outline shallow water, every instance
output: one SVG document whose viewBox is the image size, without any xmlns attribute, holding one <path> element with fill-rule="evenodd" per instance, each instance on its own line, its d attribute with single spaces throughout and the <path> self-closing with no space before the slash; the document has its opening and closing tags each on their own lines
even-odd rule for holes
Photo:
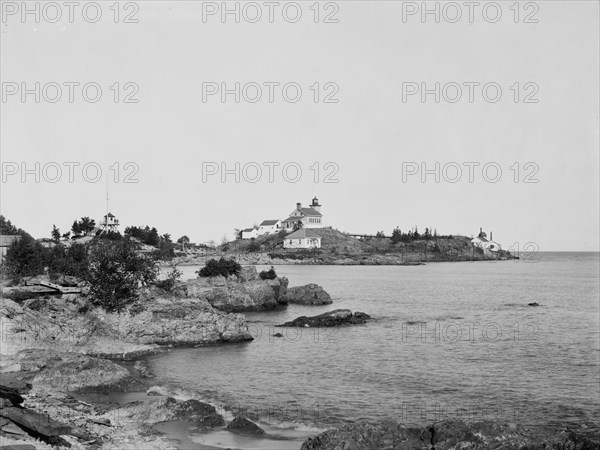
<svg viewBox="0 0 600 450">
<path fill-rule="evenodd" d="M 587 421 L 600 422 L 600 360 L 599 253 L 541 253 L 537 262 L 520 261 L 440 263 L 417 266 L 276 266 L 277 274 L 288 277 L 292 286 L 313 282 L 321 285 L 334 297 L 332 306 L 291 306 L 272 312 L 246 314 L 255 340 L 249 343 L 180 350 L 151 357 L 150 364 L 160 384 L 185 396 L 198 397 L 216 404 L 228 417 L 243 413 L 289 438 L 313 435 L 323 429 L 364 418 L 374 419 L 393 418 L 413 426 L 447 418 L 461 418 L 468 421 L 486 418 L 532 425 Z M 329 329 L 276 329 L 272 326 L 303 315 L 313 315 L 341 307 L 366 312 L 376 319 L 367 325 Z M 186 278 L 193 277 L 197 267 L 180 267 Z M 274 332 L 283 332 L 284 338 L 271 337 Z M 540 303 L 539 308 L 526 305 L 532 302 Z M 254 448 L 269 448 L 265 442 Z M 224 445 L 236 446 L 225 438 Z"/>
</svg>

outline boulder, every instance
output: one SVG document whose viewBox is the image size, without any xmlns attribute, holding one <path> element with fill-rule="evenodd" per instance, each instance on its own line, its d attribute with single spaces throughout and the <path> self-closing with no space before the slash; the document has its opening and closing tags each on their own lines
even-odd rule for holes
<svg viewBox="0 0 600 450">
<path fill-rule="evenodd" d="M 431 449 L 431 444 L 423 440 L 421 430 L 403 427 L 400 423 L 389 421 L 382 422 L 360 422 L 344 426 L 340 428 L 329 430 L 305 441 L 300 450 L 376 450 L 393 449 L 400 450 Z"/>
<path fill-rule="evenodd" d="M 141 423 L 152 424 L 170 421 L 185 421 L 198 427 L 205 430 L 224 425 L 224 420 L 222 416 L 217 413 L 215 408 L 208 404 L 192 399 L 180 402 L 171 397 L 161 397 L 154 400 L 130 402 L 120 407 L 107 412 L 101 417 L 109 420 L 113 425 L 122 426 Z"/>
<path fill-rule="evenodd" d="M 27 394 L 32 388 L 31 384 L 21 380 L 12 375 L 0 373 L 0 398 L 9 401 L 11 405 L 19 406 L 24 400 L 21 394 Z M 4 406 L 7 403 L 3 402 Z"/>
<path fill-rule="evenodd" d="M 34 437 L 38 437 L 46 441 L 61 435 L 71 435 L 74 429 L 69 425 L 57 421 L 44 414 L 43 414 L 24 408 L 11 407 L 0 410 L 0 416 L 9 419 Z"/>
<path fill-rule="evenodd" d="M 241 282 L 254 281 L 259 279 L 259 275 L 257 271 L 256 266 L 252 265 L 248 266 L 242 266 L 242 268 L 238 274 L 238 280 Z"/>
<path fill-rule="evenodd" d="M 331 327 L 344 325 L 365 324 L 371 317 L 365 313 L 359 312 L 352 313 L 352 311 L 345 309 L 339 309 L 314 316 L 308 317 L 302 316 L 278 326 L 281 327 L 285 326 L 290 327 Z"/>
<path fill-rule="evenodd" d="M 254 423 L 244 417 L 238 417 L 233 418 L 233 421 L 228 424 L 227 429 L 233 432 L 244 434 L 253 435 L 262 435 L 266 432 L 260 427 Z"/>
<path fill-rule="evenodd" d="M 540 306 L 539 303 L 535 302 L 531 302 L 533 303 L 528 303 L 528 307 L 529 306 L 535 307 Z"/>
<path fill-rule="evenodd" d="M 287 279 L 276 278 L 272 280 L 257 280 L 241 282 L 227 282 L 223 285 L 218 285 L 209 290 L 202 291 L 196 290 L 200 299 L 204 299 L 212 306 L 218 310 L 231 313 L 232 312 L 261 311 L 273 309 L 278 307 L 280 303 L 279 298 L 287 289 Z"/>
<path fill-rule="evenodd" d="M 11 358 L 18 361 L 22 368 L 21 374 L 35 389 L 46 388 L 52 391 L 89 392 L 103 391 L 107 389 L 116 390 L 127 390 L 141 387 L 141 383 L 134 378 L 127 369 L 111 361 L 85 355 L 73 353 L 64 353 L 46 349 L 29 349 L 20 352 Z"/>
<path fill-rule="evenodd" d="M 287 291 L 283 296 L 282 300 L 287 303 L 291 303 L 309 305 L 317 305 L 330 304 L 332 303 L 331 296 L 320 286 L 311 283 L 303 286 L 299 286 L 288 288 Z"/>
</svg>

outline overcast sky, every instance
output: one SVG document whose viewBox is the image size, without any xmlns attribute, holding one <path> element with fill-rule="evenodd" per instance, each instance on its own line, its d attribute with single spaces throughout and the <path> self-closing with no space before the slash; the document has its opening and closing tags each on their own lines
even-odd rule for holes
<svg viewBox="0 0 600 450">
<path fill-rule="evenodd" d="M 40 22 L 4 6 L 1 28 L 1 74 L 3 94 L 1 108 L 2 214 L 37 237 L 49 237 L 53 223 L 64 232 L 81 216 L 101 217 L 105 212 L 106 179 L 109 174 L 110 209 L 124 225 L 150 225 L 177 238 L 186 233 L 196 243 L 233 236 L 233 229 L 251 226 L 265 219 L 286 218 L 298 201 L 306 204 L 317 195 L 326 224 L 350 233 L 390 232 L 397 224 L 403 231 L 415 226 L 436 228 L 439 233 L 476 234 L 481 226 L 506 248 L 535 241 L 541 251 L 599 250 L 599 5 L 597 1 L 540 2 L 511 11 L 512 2 L 500 2 L 502 17 L 494 23 L 495 8 L 475 9 L 471 21 L 468 8 L 459 2 L 462 18 L 451 24 L 458 10 L 440 4 L 440 23 L 431 15 L 406 15 L 416 3 L 359 1 L 320 4 L 318 22 L 311 2 L 299 2 L 303 16 L 294 24 L 295 7 L 279 1 L 270 24 L 268 7 L 261 2 L 262 19 L 250 24 L 258 10 L 240 4 L 240 24 L 232 16 L 206 15 L 214 4 L 189 1 L 144 1 L 121 6 L 117 24 L 110 2 L 102 3 L 102 17 L 94 24 L 94 8 L 76 9 L 70 24 L 67 6 L 62 6 L 63 17 L 52 24 L 57 10 L 40 10 Z M 240 82 L 240 103 L 231 95 L 202 95 L 212 87 L 233 89 Z M 206 173 L 225 164 L 233 171 L 240 162 L 240 178 Z M 97 82 L 103 96 L 93 104 L 94 85 L 86 91 L 89 101 L 84 100 L 81 85 Z M 413 89 L 432 88 L 440 82 L 440 102 L 432 92 L 423 98 Z M 32 89 L 40 82 L 40 103 L 32 93 L 21 99 L 21 87 Z M 432 172 L 421 180 L 422 163 L 432 171 L 439 161 L 439 183 Z M 52 104 L 57 92 L 52 82 L 62 86 L 62 98 Z M 257 86 L 262 86 L 262 98 L 253 104 Z M 302 97 L 294 104 L 295 86 L 302 89 Z M 22 162 L 32 171 L 22 181 Z M 73 82 L 73 103 L 69 102 L 68 82 Z M 39 183 L 35 181 L 35 162 L 40 162 Z M 73 163 L 73 183 L 69 181 L 68 163 Z M 292 182 L 297 167 L 303 169 L 298 181 Z M 273 103 L 269 102 L 269 82 L 273 90 Z M 103 170 L 97 182 L 94 166 Z M 469 102 L 469 82 L 473 90 L 473 102 Z M 493 103 L 498 86 L 502 96 Z M 268 163 L 274 169 L 270 183 Z"/>
</svg>

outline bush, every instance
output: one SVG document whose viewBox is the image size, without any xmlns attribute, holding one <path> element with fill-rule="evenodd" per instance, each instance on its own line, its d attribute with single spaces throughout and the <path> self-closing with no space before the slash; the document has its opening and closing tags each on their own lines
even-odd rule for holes
<svg viewBox="0 0 600 450">
<path fill-rule="evenodd" d="M 261 250 L 261 246 L 257 243 L 255 242 L 251 242 L 249 246 L 247 248 L 247 252 L 258 252 Z"/>
<path fill-rule="evenodd" d="M 128 304 L 136 300 L 139 286 L 151 284 L 156 280 L 159 270 L 157 263 L 150 258 L 137 252 L 137 246 L 128 237 L 118 241 L 106 240 L 96 241 L 90 248 L 88 257 L 89 263 L 89 268 L 86 279 L 90 284 L 90 295 L 92 304 L 102 307 L 107 311 L 120 311 Z"/>
<path fill-rule="evenodd" d="M 278 276 L 277 275 L 273 267 L 271 267 L 269 271 L 264 270 L 259 273 L 259 277 L 263 280 L 271 280 L 276 278 Z"/>
<path fill-rule="evenodd" d="M 88 266 L 88 249 L 84 244 L 74 243 L 68 248 L 60 244 L 55 246 L 49 250 L 48 261 L 49 272 L 52 277 L 56 277 L 62 275 L 72 276 L 83 279 L 87 276 Z"/>
<path fill-rule="evenodd" d="M 29 235 L 22 235 L 20 239 L 15 241 L 8 247 L 3 266 L 6 275 L 14 279 L 22 277 L 39 275 L 44 273 L 44 269 L 47 258 L 47 253 L 45 248 L 38 242 Z"/>
<path fill-rule="evenodd" d="M 201 277 L 211 277 L 221 275 L 227 277 L 230 275 L 237 275 L 241 269 L 241 265 L 232 259 L 226 259 L 222 257 L 218 261 L 214 259 L 209 260 L 202 269 L 196 272 Z"/>
<path fill-rule="evenodd" d="M 166 278 L 162 280 L 159 280 L 154 284 L 158 287 L 166 291 L 171 292 L 176 284 L 179 280 L 183 273 L 174 266 L 173 269 L 168 273 Z"/>
</svg>

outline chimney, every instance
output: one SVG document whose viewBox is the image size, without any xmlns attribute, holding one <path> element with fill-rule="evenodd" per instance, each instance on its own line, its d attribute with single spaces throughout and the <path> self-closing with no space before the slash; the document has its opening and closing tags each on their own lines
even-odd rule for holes
<svg viewBox="0 0 600 450">
<path fill-rule="evenodd" d="M 297 209 L 301 209 L 302 205 L 299 201 L 297 204 Z"/>
<path fill-rule="evenodd" d="M 493 239 L 493 236 L 491 230 L 490 232 L 490 241 L 494 240 Z"/>
<path fill-rule="evenodd" d="M 480 227 L 480 235 L 482 232 L 482 227 Z"/>
</svg>

